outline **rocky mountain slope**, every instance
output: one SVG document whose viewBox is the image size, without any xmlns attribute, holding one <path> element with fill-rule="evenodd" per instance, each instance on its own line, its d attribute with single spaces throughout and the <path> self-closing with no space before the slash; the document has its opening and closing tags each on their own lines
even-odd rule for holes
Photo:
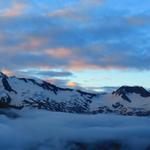
<svg viewBox="0 0 150 150">
<path fill-rule="evenodd" d="M 113 113 L 125 115 L 132 115 L 145 116 L 150 115 L 150 94 L 147 90 L 142 87 L 134 86 L 136 87 L 123 86 L 118 89 L 112 93 L 98 94 L 90 93 L 79 90 L 77 90 L 66 88 L 61 88 L 54 85 L 45 81 L 40 80 L 36 79 L 18 78 L 14 76 L 13 77 L 9 77 L 2 73 L 0 73 L 0 108 L 18 109 L 22 109 L 26 107 L 31 108 L 43 109 L 51 111 L 67 112 L 74 113 L 88 113 L 92 114 L 101 113 Z"/>
<path fill-rule="evenodd" d="M 122 86 L 122 87 L 111 93 L 110 93 L 100 96 L 100 101 L 94 101 L 92 105 L 91 105 L 94 110 L 95 113 L 106 113 L 110 112 L 111 113 L 115 113 L 125 115 L 130 115 L 145 116 L 150 115 L 150 92 L 143 88 L 144 87 L 134 86 L 133 87 L 127 86 Z"/>
</svg>

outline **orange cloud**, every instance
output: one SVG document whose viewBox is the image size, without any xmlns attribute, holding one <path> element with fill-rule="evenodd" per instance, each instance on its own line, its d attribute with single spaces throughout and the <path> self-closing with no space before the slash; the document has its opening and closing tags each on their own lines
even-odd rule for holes
<svg viewBox="0 0 150 150">
<path fill-rule="evenodd" d="M 40 49 L 45 45 L 46 45 L 47 40 L 39 37 L 24 37 L 26 38 L 19 36 L 18 35 L 17 40 L 20 39 L 21 39 L 21 43 L 19 43 L 15 45 L 11 45 L 11 46 L 8 44 L 2 47 L 1 45 L 1 49 L 6 49 L 10 52 L 9 53 L 19 52 L 17 53 L 22 52 L 29 52 L 36 55 L 41 55 L 41 53 L 44 53 L 38 50 Z M 0 40 L 5 40 L 5 36 L 0 35 Z"/>
<path fill-rule="evenodd" d="M 119 66 L 112 65 L 104 66 L 95 64 L 91 64 L 86 62 L 82 60 L 77 60 L 79 61 L 72 61 L 67 67 L 66 65 L 66 69 L 72 70 L 75 71 L 91 70 L 114 70 L 112 69 L 121 70 L 127 70 L 128 68 L 121 66 L 123 67 Z M 110 62 L 111 64 L 111 61 Z"/>
<path fill-rule="evenodd" d="M 8 76 L 13 76 L 15 74 L 13 72 L 7 69 L 2 69 L 1 72 L 2 72 Z"/>
<path fill-rule="evenodd" d="M 77 85 L 77 83 L 73 82 L 69 82 L 68 81 L 67 86 L 72 87 L 76 87 Z"/>
<path fill-rule="evenodd" d="M 79 60 L 77 61 L 73 61 L 66 67 L 72 70 L 81 71 L 79 70 L 93 69 L 99 69 L 100 67 L 96 65 L 92 64 L 89 64 L 83 61 L 83 60 Z"/>
<path fill-rule="evenodd" d="M 50 49 L 46 50 L 46 54 L 47 54 L 54 57 L 59 58 L 66 58 L 71 56 L 71 51 L 68 49 L 62 48 L 59 48 L 55 49 Z"/>
</svg>

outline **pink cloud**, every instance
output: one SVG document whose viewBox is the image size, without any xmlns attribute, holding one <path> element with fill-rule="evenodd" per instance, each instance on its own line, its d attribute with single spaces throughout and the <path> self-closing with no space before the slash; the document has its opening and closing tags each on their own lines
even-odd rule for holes
<svg viewBox="0 0 150 150">
<path fill-rule="evenodd" d="M 99 64 L 95 64 L 89 63 L 81 59 L 81 60 L 72 61 L 67 65 L 65 67 L 66 69 L 75 71 L 92 70 L 115 70 L 113 69 L 120 70 L 125 70 L 129 69 L 127 67 L 112 65 L 103 66 Z M 111 64 L 111 61 L 110 62 Z"/>
<path fill-rule="evenodd" d="M 14 74 L 12 71 L 5 68 L 4 68 L 0 71 L 2 72 L 8 76 L 13 76 Z"/>
<path fill-rule="evenodd" d="M 23 3 L 19 3 L 16 2 L 12 3 L 11 7 L 8 8 L 0 14 L 2 16 L 7 17 L 11 17 L 20 16 L 23 12 L 26 7 L 27 6 Z"/>
<path fill-rule="evenodd" d="M 44 52 L 50 56 L 58 58 L 66 58 L 71 56 L 72 55 L 71 50 L 64 48 L 58 48 L 54 49 L 48 49 Z"/>
</svg>

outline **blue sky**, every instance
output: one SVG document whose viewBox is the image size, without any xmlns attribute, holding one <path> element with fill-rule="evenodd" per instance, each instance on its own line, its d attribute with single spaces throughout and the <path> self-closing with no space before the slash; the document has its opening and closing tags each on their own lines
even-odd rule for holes
<svg viewBox="0 0 150 150">
<path fill-rule="evenodd" d="M 139 0 L 86 0 L 33 0 L 1 0 L 0 7 L 0 53 L 1 57 L 0 62 L 0 67 L 3 72 L 10 74 L 33 76 L 44 79 L 61 86 L 84 87 L 91 89 L 101 89 L 99 87 L 129 85 L 138 85 L 150 88 L 149 75 L 150 77 L 150 52 L 149 54 L 150 44 L 149 40 L 150 38 L 150 1 L 148 0 L 143 1 Z"/>
</svg>

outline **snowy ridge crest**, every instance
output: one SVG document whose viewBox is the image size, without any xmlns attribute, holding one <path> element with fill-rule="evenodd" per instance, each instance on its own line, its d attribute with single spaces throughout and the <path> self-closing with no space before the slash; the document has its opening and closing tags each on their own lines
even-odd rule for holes
<svg viewBox="0 0 150 150">
<path fill-rule="evenodd" d="M 150 94 L 147 90 L 142 87 L 136 86 L 130 87 L 132 86 L 123 86 L 118 89 L 112 93 L 99 94 L 89 93 L 84 91 L 67 88 L 61 88 L 45 81 L 25 78 L 10 77 L 0 72 L 0 108 L 18 109 L 22 109 L 26 107 L 31 108 L 42 109 L 52 111 L 64 112 L 77 113 L 86 113 L 90 114 L 105 113 L 114 113 L 124 115 L 129 115 L 146 116 L 150 115 Z"/>
</svg>

